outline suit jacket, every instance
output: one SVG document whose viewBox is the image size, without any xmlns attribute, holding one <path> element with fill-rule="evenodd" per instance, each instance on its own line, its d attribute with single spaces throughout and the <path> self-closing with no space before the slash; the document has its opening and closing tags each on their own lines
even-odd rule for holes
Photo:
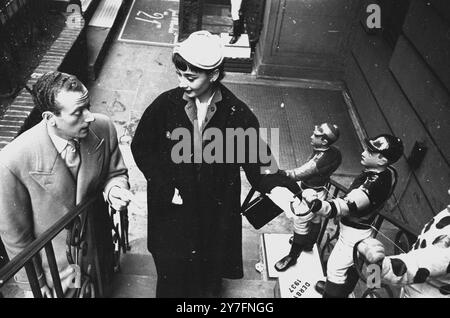
<svg viewBox="0 0 450 318">
<path fill-rule="evenodd" d="M 8 254 L 11 259 L 31 243 L 36 238 L 51 226 L 59 219 L 89 195 L 103 189 L 106 195 L 112 186 L 117 185 L 129 189 L 127 170 L 118 147 L 117 135 L 112 122 L 105 115 L 95 114 L 95 121 L 90 126 L 88 136 L 80 141 L 81 164 L 76 183 L 64 161 L 58 153 L 48 134 L 45 120 L 41 122 L 19 136 L 4 148 L 0 153 L 0 233 Z M 64 230 L 52 241 L 59 270 L 62 271 L 68 264 L 65 252 L 66 231 Z M 37 267 L 41 285 L 43 280 L 42 270 L 47 278 L 47 285 L 52 286 L 46 257 L 42 257 L 42 268 Z M 22 269 L 16 276 L 16 280 L 20 282 L 27 282 L 25 273 Z"/>
</svg>

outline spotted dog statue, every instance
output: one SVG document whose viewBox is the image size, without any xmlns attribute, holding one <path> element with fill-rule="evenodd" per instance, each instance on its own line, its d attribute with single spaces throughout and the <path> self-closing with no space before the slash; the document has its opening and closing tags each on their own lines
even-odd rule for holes
<svg viewBox="0 0 450 318">
<path fill-rule="evenodd" d="M 378 263 L 381 267 L 381 281 L 388 284 L 399 285 L 403 286 L 401 292 L 400 297 L 411 298 L 429 298 L 427 297 L 440 298 L 445 297 L 450 298 L 450 205 L 438 214 L 425 225 L 413 247 L 408 253 L 390 256 L 385 256 L 384 247 L 382 243 L 375 239 L 371 238 L 362 241 L 358 246 L 358 251 L 365 256 L 366 260 L 370 263 Z"/>
</svg>

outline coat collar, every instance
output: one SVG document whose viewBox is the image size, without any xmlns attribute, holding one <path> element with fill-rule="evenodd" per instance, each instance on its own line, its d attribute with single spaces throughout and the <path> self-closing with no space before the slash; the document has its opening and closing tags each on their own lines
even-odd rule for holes
<svg viewBox="0 0 450 318">
<path fill-rule="evenodd" d="M 224 127 L 229 117 L 233 115 L 237 108 L 240 102 L 223 84 L 219 84 L 218 89 L 220 93 L 221 100 L 219 101 L 219 96 L 216 96 L 214 101 L 216 110 L 214 115 L 215 127 Z M 174 116 L 176 117 L 175 121 L 181 120 L 180 116 L 186 121 L 185 125 L 190 123 L 193 127 L 193 122 L 196 118 L 194 114 L 196 115 L 196 111 L 191 112 L 193 113 L 186 112 L 185 108 L 190 102 L 183 98 L 184 93 L 182 89 L 176 88 L 166 92 L 166 98 L 174 108 L 168 115 L 169 117 Z M 195 102 L 192 100 L 192 110 L 195 110 Z M 207 121 L 211 123 L 211 118 Z M 205 128 L 205 124 L 203 128 Z"/>
<path fill-rule="evenodd" d="M 33 130 L 32 137 L 36 141 L 34 151 L 35 165 L 35 169 L 29 172 L 30 176 L 56 200 L 57 200 L 69 210 L 75 205 L 75 198 L 76 184 L 69 170 L 60 156 L 51 139 L 47 131 L 46 123 L 43 119 L 39 124 L 32 128 Z"/>
<path fill-rule="evenodd" d="M 214 93 L 213 97 L 208 107 L 205 119 L 202 125 L 200 130 L 203 131 L 211 119 L 217 111 L 217 103 L 222 102 L 222 96 L 221 89 L 217 88 Z M 196 123 L 195 122 L 197 119 L 197 113 L 195 101 L 194 99 L 188 97 L 186 93 L 183 93 L 182 99 L 187 102 L 184 108 L 186 114 L 191 122 L 195 127 Z"/>
<path fill-rule="evenodd" d="M 77 204 L 81 202 L 82 198 L 84 198 L 93 182 L 96 183 L 99 181 L 99 176 L 101 172 L 101 168 L 103 164 L 104 154 L 105 140 L 97 135 L 92 127 L 90 127 L 88 135 L 80 141 L 81 166 L 78 173 L 77 184 Z M 91 126 L 95 125 L 94 122 Z"/>
<path fill-rule="evenodd" d="M 101 169 L 99 169 L 100 165 L 99 160 L 102 158 L 100 149 L 104 148 L 104 139 L 99 138 L 91 128 L 87 137 L 80 140 L 80 145 L 81 165 L 78 174 L 77 182 L 76 183 L 65 163 L 59 154 L 47 132 L 46 122 L 43 119 L 36 127 L 32 137 L 36 140 L 35 155 L 35 169 L 30 172 L 31 177 L 36 181 L 47 191 L 61 197 L 62 201 L 73 202 L 74 199 L 77 204 L 85 195 L 92 180 L 97 179 L 93 176 L 99 174 Z M 68 200 L 67 196 L 77 193 L 73 199 Z"/>
</svg>

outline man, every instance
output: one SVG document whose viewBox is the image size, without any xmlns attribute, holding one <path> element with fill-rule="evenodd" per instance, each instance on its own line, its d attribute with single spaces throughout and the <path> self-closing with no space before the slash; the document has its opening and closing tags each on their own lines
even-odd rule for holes
<svg viewBox="0 0 450 318">
<path fill-rule="evenodd" d="M 360 175 L 356 177 L 349 189 L 349 193 L 342 198 L 338 198 L 327 201 L 323 201 L 317 198 L 317 194 L 302 196 L 311 209 L 311 213 L 327 217 L 340 216 L 340 231 L 338 240 L 328 260 L 327 267 L 327 282 L 318 281 L 316 288 L 324 297 L 337 298 L 347 297 L 353 291 L 358 279 L 353 266 L 353 248 L 357 241 L 372 237 L 372 224 L 376 218 L 378 210 L 383 206 L 393 191 L 394 176 L 388 166 L 398 161 L 403 152 L 403 144 L 400 139 L 388 134 L 384 134 L 371 139 L 365 139 L 367 149 L 362 153 L 361 164 L 365 167 Z M 294 210 L 299 208 L 294 206 Z"/>
<path fill-rule="evenodd" d="M 241 16 L 241 12 L 242 0 L 230 0 L 231 8 L 231 14 L 233 22 L 233 29 L 231 33 L 229 34 L 233 37 L 230 40 L 229 44 L 234 44 L 237 42 L 241 35 L 244 31 L 244 22 L 242 17 Z"/>
<path fill-rule="evenodd" d="M 64 215 L 87 197 L 102 189 L 105 197 L 113 209 L 120 210 L 127 206 L 131 197 L 129 190 L 128 175 L 119 148 L 115 129 L 112 122 L 105 116 L 91 113 L 88 89 L 74 76 L 58 72 L 50 72 L 42 76 L 33 87 L 34 102 L 42 114 L 42 121 L 19 136 L 4 148 L 0 153 L 0 233 L 10 259 L 15 256 Z M 75 274 L 69 265 L 65 252 L 66 247 L 65 238 L 67 231 L 63 231 L 52 241 L 63 287 L 67 288 Z M 53 285 L 46 256 L 35 264 L 43 297 L 53 297 Z M 28 284 L 24 269 L 14 278 L 26 288 Z"/>
<path fill-rule="evenodd" d="M 439 213 L 425 225 L 411 250 L 407 253 L 385 257 L 385 252 L 383 244 L 374 238 L 369 238 L 364 240 L 358 244 L 358 251 L 363 254 L 368 263 L 379 264 L 381 269 L 381 281 L 388 284 L 403 285 L 400 297 L 411 298 L 450 298 L 450 204 L 448 207 Z"/>
<path fill-rule="evenodd" d="M 326 190 L 325 185 L 329 182 L 329 178 L 339 166 L 342 160 L 340 151 L 332 145 L 339 137 L 339 130 L 336 125 L 328 123 L 324 123 L 315 127 L 311 139 L 311 144 L 313 148 L 313 152 L 305 163 L 300 167 L 283 172 L 289 177 L 295 181 L 300 181 L 300 186 L 302 190 L 311 189 L 317 192 L 318 199 L 326 199 Z M 301 216 L 294 216 L 294 234 L 290 252 L 275 264 L 276 271 L 284 271 L 296 263 L 301 251 L 311 251 L 320 231 L 320 217 L 311 215 L 312 219 L 306 223 Z M 305 204 L 306 210 L 296 212 L 302 214 L 308 212 L 308 208 Z"/>
</svg>

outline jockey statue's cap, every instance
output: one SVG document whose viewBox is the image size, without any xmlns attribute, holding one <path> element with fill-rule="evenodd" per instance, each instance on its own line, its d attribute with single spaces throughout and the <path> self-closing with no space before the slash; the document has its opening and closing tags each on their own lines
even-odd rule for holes
<svg viewBox="0 0 450 318">
<path fill-rule="evenodd" d="M 334 124 L 326 123 L 322 123 L 322 124 L 318 126 L 316 125 L 314 130 L 314 134 L 318 136 L 323 136 L 328 140 L 330 144 L 334 142 L 338 139 L 340 134 L 338 126 Z"/>
<path fill-rule="evenodd" d="M 383 134 L 373 138 L 365 139 L 365 143 L 369 151 L 373 153 L 379 153 L 389 160 L 390 163 L 394 163 L 399 160 L 403 152 L 404 148 L 403 143 L 401 139 L 391 135 L 387 134 Z"/>
</svg>

